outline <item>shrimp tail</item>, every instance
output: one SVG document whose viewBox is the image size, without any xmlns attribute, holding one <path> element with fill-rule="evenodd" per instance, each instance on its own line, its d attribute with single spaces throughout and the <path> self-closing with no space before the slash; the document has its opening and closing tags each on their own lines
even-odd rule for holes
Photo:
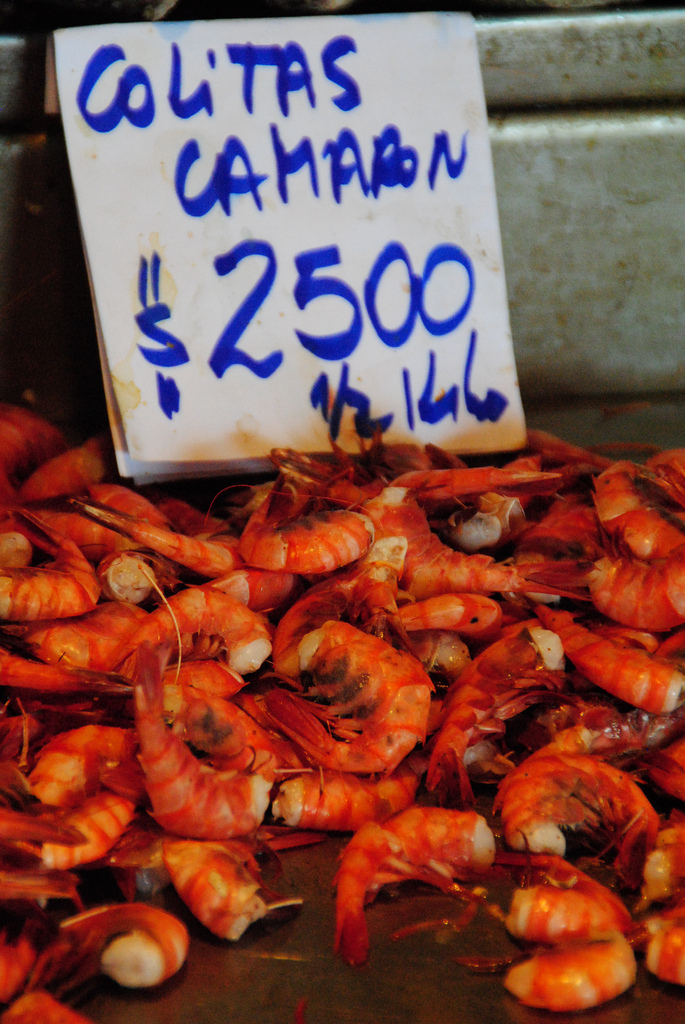
<svg viewBox="0 0 685 1024">
<path fill-rule="evenodd" d="M 656 837 L 654 825 L 643 817 L 639 817 L 627 829 L 621 840 L 619 851 L 615 862 L 615 866 L 627 887 L 635 889 L 639 888 L 643 880 L 644 870 L 647 857 L 655 845 Z"/>
<path fill-rule="evenodd" d="M 12 686 L 21 690 L 32 690 L 48 693 L 60 693 L 91 692 L 100 694 L 125 695 L 130 694 L 130 681 L 124 676 L 117 673 L 97 671 L 84 668 L 71 668 L 57 664 L 46 664 L 28 659 L 9 653 L 0 646 L 0 686 Z"/>
<path fill-rule="evenodd" d="M 58 820 L 50 810 L 42 814 L 33 814 L 22 811 L 17 811 L 7 808 L 0 808 L 0 825 L 3 841 L 16 841 L 31 842 L 39 844 L 53 842 L 60 843 L 64 845 L 77 845 L 83 841 L 83 836 L 78 830 Z"/>
<path fill-rule="evenodd" d="M 0 870 L 0 900 L 28 900 L 63 899 L 72 901 L 78 909 L 82 909 L 82 904 L 78 889 L 79 879 L 77 875 L 65 870 L 42 868 L 38 870 Z"/>
<path fill-rule="evenodd" d="M 562 559 L 537 562 L 517 562 L 517 568 L 522 578 L 540 588 L 540 593 L 553 593 L 563 597 L 579 600 L 589 600 L 588 584 L 592 563 L 583 560 Z"/>
<path fill-rule="evenodd" d="M 337 926 L 334 949 L 350 966 L 361 967 L 367 962 L 369 955 L 369 940 L 367 926 L 363 909 L 355 906 L 347 908 L 344 912 Z"/>
<path fill-rule="evenodd" d="M 438 792 L 441 804 L 456 802 L 462 808 L 472 807 L 475 803 L 475 797 L 473 791 L 463 759 L 454 745 L 446 741 L 443 735 L 440 746 L 430 760 L 426 783 L 429 790 Z M 463 737 L 460 733 L 459 738 L 462 742 L 458 745 L 463 746 Z"/>
<path fill-rule="evenodd" d="M 145 713 L 160 711 L 163 705 L 163 675 L 168 664 L 172 646 L 168 643 L 164 643 L 157 646 L 145 640 L 138 648 L 135 667 L 136 699 L 139 709 Z"/>
<path fill-rule="evenodd" d="M 277 726 L 297 744 L 308 757 L 318 764 L 317 755 L 330 746 L 330 734 L 306 701 L 281 689 L 274 689 L 266 696 L 266 703 L 269 715 Z"/>
<path fill-rule="evenodd" d="M 47 523 L 42 521 L 33 513 L 26 509 L 17 508 L 13 510 L 12 515 L 13 520 L 22 533 L 33 543 L 54 557 L 59 553 L 60 543 L 64 541 Z"/>
</svg>

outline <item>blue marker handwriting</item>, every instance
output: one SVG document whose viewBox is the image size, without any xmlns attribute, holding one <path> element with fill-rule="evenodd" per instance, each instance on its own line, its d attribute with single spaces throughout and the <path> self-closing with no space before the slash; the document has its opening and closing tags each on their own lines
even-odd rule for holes
<svg viewBox="0 0 685 1024">
<path fill-rule="evenodd" d="M 171 317 L 171 310 L 167 304 L 160 302 L 160 279 L 161 261 L 159 255 L 154 251 L 149 264 L 145 257 L 140 258 L 138 277 L 138 296 L 142 309 L 135 317 L 136 322 L 142 333 L 148 338 L 158 343 L 161 347 L 153 349 L 148 346 L 139 345 L 139 349 L 147 361 L 158 366 L 168 367 L 177 366 L 190 361 L 185 345 L 171 333 L 157 326 L 160 321 L 167 320 Z M 153 304 L 148 302 L 148 288 L 152 293 Z"/>
<path fill-rule="evenodd" d="M 345 329 L 326 335 L 314 335 L 296 327 L 294 333 L 302 347 L 323 362 L 342 364 L 334 393 L 326 371 L 320 373 L 309 393 L 310 408 L 319 410 L 334 440 L 338 437 L 345 408 L 353 409 L 356 433 L 365 438 L 387 431 L 395 418 L 393 411 L 372 416 L 372 397 L 350 383 L 349 359 L 360 345 L 366 318 L 380 344 L 395 350 L 407 345 L 419 321 L 430 336 L 439 339 L 458 330 L 472 306 L 476 278 L 471 260 L 460 247 L 442 242 L 428 252 L 422 271 L 418 274 L 407 251 L 398 241 L 390 241 L 378 255 L 364 283 L 361 298 L 339 274 L 321 273 L 344 265 L 339 248 L 333 245 L 296 254 L 294 261 L 298 276 L 292 293 L 298 309 L 306 316 L 307 307 L 318 299 L 333 296 L 349 307 Z M 268 299 L 278 275 L 278 259 L 270 242 L 255 239 L 243 241 L 214 259 L 214 272 L 221 278 L 230 274 L 242 261 L 257 258 L 261 263 L 261 274 L 252 289 L 238 305 L 215 344 L 207 363 L 219 380 L 234 366 L 263 381 L 275 375 L 285 363 L 286 353 L 280 348 L 259 359 L 250 354 L 250 325 Z M 470 332 L 461 383 L 438 384 L 438 355 L 430 349 L 425 379 L 416 401 L 409 368 L 400 368 L 407 428 L 414 432 L 417 419 L 431 426 L 448 417 L 458 420 L 460 386 L 467 414 L 479 421 L 497 422 L 509 403 L 504 395 L 490 388 L 482 399 L 471 388 L 471 378 L 477 347 L 477 332 Z M 149 260 L 141 257 L 138 273 L 138 290 L 142 310 L 134 317 L 140 330 L 163 347 L 155 349 L 139 343 L 138 347 L 145 360 L 157 366 L 171 367 L 183 365 L 190 357 L 182 341 L 156 325 L 172 315 L 168 306 L 159 301 L 161 260 L 155 251 Z M 377 298 L 385 273 L 394 262 L 403 266 L 407 276 L 407 313 L 399 327 L 385 327 L 379 314 Z M 426 294 L 437 266 L 451 262 L 461 269 L 462 284 L 454 289 L 454 311 L 440 320 L 426 313 Z M 169 419 L 180 408 L 180 390 L 173 378 L 156 374 L 159 406 Z M 147 299 L 151 289 L 153 302 Z"/>
<path fill-rule="evenodd" d="M 261 186 L 272 179 L 283 204 L 289 203 L 288 178 L 304 170 L 314 199 L 331 198 L 342 204 L 347 187 L 376 200 L 384 189 L 410 188 L 423 176 L 432 191 L 441 180 L 458 179 L 464 171 L 468 156 L 466 132 L 453 141 L 446 130 L 435 131 L 430 151 L 422 156 L 410 140 L 404 140 L 398 125 L 384 124 L 371 142 L 372 156 L 365 166 L 362 143 L 351 128 L 345 127 L 316 150 L 310 137 L 287 138 L 284 124 L 268 123 L 271 158 L 269 166 L 255 167 L 245 142 L 237 135 L 228 135 L 219 153 L 203 152 L 196 137 L 189 137 L 179 149 L 174 176 L 174 189 L 183 211 L 191 217 L 205 217 L 218 203 L 228 217 L 233 212 L 232 198 L 248 194 L 257 211 L 263 209 Z M 169 88 L 166 97 L 155 96 L 151 77 L 142 65 L 127 63 L 125 49 L 115 44 L 100 46 L 88 60 L 77 90 L 77 106 L 85 122 L 97 133 L 111 133 L 125 123 L 141 131 L 153 125 L 160 103 L 167 102 L 174 116 L 185 123 L 198 116 L 215 117 L 215 97 L 207 77 L 191 88 L 183 83 L 182 52 L 174 41 L 169 52 Z M 272 75 L 279 114 L 288 119 L 292 96 L 301 92 L 310 110 L 327 101 L 346 114 L 363 104 L 358 83 L 343 65 L 357 54 L 356 42 L 349 36 L 335 36 L 323 48 L 320 55 L 321 70 L 328 87 L 324 101 L 304 49 L 295 42 L 279 45 L 229 44 L 218 55 L 236 69 L 240 80 L 237 93 L 247 113 L 256 114 L 256 76 Z M 103 78 L 111 96 L 107 105 L 96 110 L 92 94 Z M 192 195 L 188 189 L 188 175 L 198 162 L 205 185 Z M 208 71 L 218 68 L 217 50 L 206 50 Z M 321 186 L 322 180 L 329 182 L 325 191 Z"/>
<path fill-rule="evenodd" d="M 150 75 L 142 65 L 128 64 L 123 70 L 117 65 L 127 60 L 125 50 L 117 44 L 99 46 L 88 60 L 78 88 L 77 105 L 86 123 L 97 132 L 113 131 L 124 118 L 140 129 L 153 123 L 159 102 L 155 97 Z M 295 41 L 283 45 L 227 44 L 220 59 L 237 69 L 240 96 L 247 112 L 254 114 L 255 76 L 270 75 L 274 84 L 278 105 L 285 118 L 290 113 L 290 94 L 303 92 L 312 110 L 317 104 L 313 73 L 304 50 Z M 185 120 L 202 113 L 208 117 L 214 116 L 214 100 L 210 80 L 204 79 L 191 90 L 183 81 L 183 60 L 180 48 L 174 41 L 169 48 L 169 88 L 166 99 L 175 116 Z M 349 36 L 336 36 L 326 43 L 320 54 L 321 69 L 328 84 L 343 90 L 333 94 L 329 87 L 329 101 L 346 113 L 362 103 L 357 81 L 337 62 L 356 52 L 356 42 Z M 91 102 L 92 94 L 103 76 L 112 81 L 112 99 L 103 110 L 93 110 Z M 211 48 L 206 53 L 208 67 L 211 73 L 218 68 L 217 51 Z M 131 96 L 136 86 L 140 87 L 137 103 L 131 103 Z"/>
</svg>

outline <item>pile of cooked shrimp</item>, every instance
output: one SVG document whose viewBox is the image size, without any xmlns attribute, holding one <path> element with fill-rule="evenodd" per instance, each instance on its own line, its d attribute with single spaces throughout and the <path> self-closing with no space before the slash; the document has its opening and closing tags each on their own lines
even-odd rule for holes
<svg viewBox="0 0 685 1024">
<path fill-rule="evenodd" d="M 186 926 L 146 898 L 169 884 L 212 934 L 233 941 L 282 902 L 260 876 L 259 855 L 326 833 L 351 833 L 336 874 L 334 949 L 350 965 L 364 965 L 370 954 L 364 910 L 381 887 L 410 879 L 481 901 L 490 877 L 508 875 L 515 882 L 510 908 L 490 908 L 522 949 L 503 975 L 505 988 L 524 1004 L 565 1012 L 594 1006 L 620 995 L 635 983 L 638 960 L 661 980 L 685 985 L 685 817 L 672 807 L 685 797 L 685 451 L 650 452 L 644 463 L 612 459 L 530 430 L 525 451 L 491 465 L 468 464 L 441 448 L 372 442 L 358 454 L 272 451 L 273 480 L 228 486 L 205 509 L 161 489 L 136 490 L 116 478 L 108 438 L 69 448 L 61 432 L 29 410 L 0 405 L 0 683 L 3 702 L 0 723 L 0 1001 L 9 1005 L 0 1021 L 84 1021 L 59 999 L 102 972 L 127 987 L 158 985 L 181 968 L 189 945 Z M 83 908 L 81 865 L 110 868 L 122 898 L 111 905 Z M 610 889 L 566 858 L 567 843 L 615 879 Z M 496 791 L 491 822 L 474 810 L 474 792 Z"/>
</svg>

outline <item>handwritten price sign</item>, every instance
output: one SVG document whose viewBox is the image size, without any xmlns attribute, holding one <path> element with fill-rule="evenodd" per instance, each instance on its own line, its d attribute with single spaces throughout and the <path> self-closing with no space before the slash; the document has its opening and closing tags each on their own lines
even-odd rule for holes
<svg viewBox="0 0 685 1024">
<path fill-rule="evenodd" d="M 379 430 L 387 440 L 420 440 L 470 451 L 517 447 L 525 433 L 509 327 L 486 118 L 472 18 L 461 14 L 403 15 L 115 25 L 60 31 L 55 36 L 59 97 L 99 324 L 104 378 L 121 472 L 138 477 L 249 467 L 276 446 L 326 450 L 329 437 L 350 450 Z"/>
</svg>

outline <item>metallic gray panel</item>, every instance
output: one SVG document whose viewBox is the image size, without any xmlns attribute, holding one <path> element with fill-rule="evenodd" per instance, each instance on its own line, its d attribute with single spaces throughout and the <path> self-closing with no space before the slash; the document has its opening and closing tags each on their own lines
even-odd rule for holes
<svg viewBox="0 0 685 1024">
<path fill-rule="evenodd" d="M 567 14 L 549 14 L 477 19 L 477 36 L 486 98 L 489 109 L 558 104 L 670 99 L 685 96 L 685 10 L 638 10 Z"/>
<path fill-rule="evenodd" d="M 685 390 L 685 109 L 657 109 L 539 116 L 509 114 L 490 124 L 513 338 L 524 399 L 562 393 L 581 395 Z"/>
<path fill-rule="evenodd" d="M 45 38 L 41 36 L 6 36 L 0 36 L 0 124 L 5 124 L 34 122 L 42 117 L 44 90 L 45 60 Z"/>
<path fill-rule="evenodd" d="M 683 396 L 664 396 L 652 395 L 643 400 L 613 401 L 595 398 L 573 400 L 567 403 L 557 401 L 527 407 L 526 414 L 528 427 L 547 431 L 574 443 L 584 446 L 602 446 L 601 450 L 614 458 L 629 457 L 642 461 L 655 450 L 662 448 L 682 447 L 685 443 L 685 400 Z"/>
<path fill-rule="evenodd" d="M 477 18 L 477 36 L 487 103 L 490 109 L 576 103 L 592 103 L 641 99 L 662 100 L 685 96 L 685 11 L 681 9 L 659 10 L 630 10 L 621 12 L 539 13 Z M 38 118 L 42 114 L 45 37 L 0 36 L 0 124 Z"/>
</svg>

